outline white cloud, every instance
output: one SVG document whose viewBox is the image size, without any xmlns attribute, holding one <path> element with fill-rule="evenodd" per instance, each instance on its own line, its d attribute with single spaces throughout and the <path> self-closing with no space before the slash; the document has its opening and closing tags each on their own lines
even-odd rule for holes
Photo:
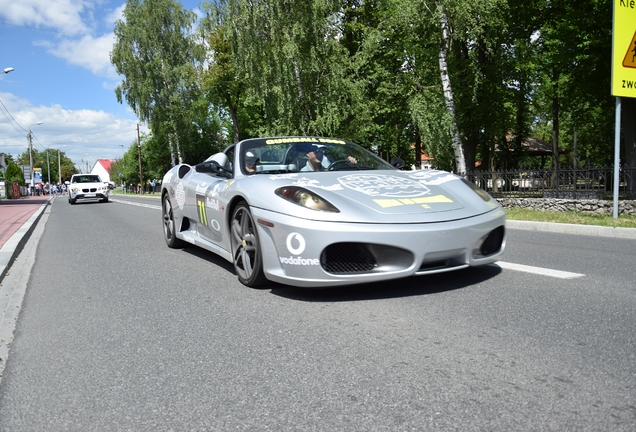
<svg viewBox="0 0 636 432">
<path fill-rule="evenodd" d="M 114 26 L 114 23 L 118 20 L 122 19 L 123 17 L 123 11 L 125 8 L 125 4 L 122 4 L 122 5 L 115 9 L 110 13 L 105 16 L 104 20 L 104 24 L 110 27 L 110 26 Z"/>
<path fill-rule="evenodd" d="M 114 68 L 110 62 L 110 53 L 113 49 L 114 39 L 114 34 L 110 32 L 95 37 L 95 29 L 97 25 L 93 19 L 94 8 L 99 6 L 99 2 L 84 0 L 0 0 L 0 16 L 6 19 L 8 23 L 15 25 L 32 26 L 56 30 L 52 39 L 35 41 L 33 45 L 45 47 L 50 54 L 65 60 L 70 64 L 82 67 L 97 75 L 112 79 L 118 78 Z M 121 5 L 100 18 L 107 31 L 112 30 L 115 21 L 122 16 L 122 11 L 125 5 Z"/>
<path fill-rule="evenodd" d="M 112 51 L 114 43 L 114 33 L 109 33 L 96 38 L 89 35 L 84 36 L 79 39 L 68 39 L 55 43 L 47 41 L 41 41 L 36 44 L 46 47 L 48 52 L 67 61 L 70 64 L 79 66 L 89 70 L 95 75 L 107 77 L 113 79 L 119 78 L 114 67 L 110 61 L 110 52 Z"/>
<path fill-rule="evenodd" d="M 0 17 L 3 17 L 10 24 L 21 26 L 28 26 L 52 28 L 63 34 L 86 34 L 88 30 L 81 13 L 88 13 L 92 7 L 92 2 L 81 0 L 0 0 Z"/>
<path fill-rule="evenodd" d="M 8 93 L 0 93 L 0 98 L 5 106 L 0 105 L 0 152 L 17 156 L 27 151 L 26 130 L 31 129 L 35 137 L 34 148 L 41 152 L 46 148 L 54 149 L 64 147 L 62 151 L 78 165 L 82 159 L 90 158 L 94 161 L 101 158 L 114 159 L 122 156 L 122 145 L 127 150 L 137 137 L 135 120 L 123 118 L 108 112 L 83 109 L 77 110 L 65 110 L 60 105 L 44 106 L 34 106 L 27 100 Z M 5 118 L 7 110 L 19 126 Z M 147 131 L 144 126 L 142 132 Z M 36 124 L 42 122 L 41 126 Z"/>
</svg>

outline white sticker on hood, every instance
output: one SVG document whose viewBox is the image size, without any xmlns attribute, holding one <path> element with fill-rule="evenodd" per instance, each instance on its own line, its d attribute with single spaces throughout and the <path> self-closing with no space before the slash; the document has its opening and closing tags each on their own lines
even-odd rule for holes
<svg viewBox="0 0 636 432">
<path fill-rule="evenodd" d="M 319 180 L 306 178 L 302 178 L 292 183 L 292 185 L 302 187 L 312 187 L 321 189 L 326 190 L 341 190 L 343 189 L 340 184 L 326 185 L 322 185 Z"/>
<path fill-rule="evenodd" d="M 183 185 L 181 181 L 177 184 L 176 188 L 175 195 L 177 202 L 178 207 L 179 207 L 182 211 L 185 203 L 185 194 Z"/>
<path fill-rule="evenodd" d="M 455 180 L 459 180 L 459 177 L 450 173 L 445 171 L 435 170 L 420 170 L 422 171 L 417 171 L 410 175 L 410 177 L 419 181 L 420 183 L 428 185 L 439 185 Z"/>
<path fill-rule="evenodd" d="M 362 174 L 353 174 L 338 178 L 339 182 L 345 187 L 362 193 L 369 196 L 378 197 L 416 197 L 425 195 L 430 193 L 430 189 L 421 183 L 407 178 L 390 175 Z"/>
</svg>

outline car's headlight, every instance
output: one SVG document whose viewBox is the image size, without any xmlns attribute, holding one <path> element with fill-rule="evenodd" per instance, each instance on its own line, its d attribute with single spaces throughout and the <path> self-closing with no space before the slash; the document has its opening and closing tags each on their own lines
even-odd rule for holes
<svg viewBox="0 0 636 432">
<path fill-rule="evenodd" d="M 312 210 L 331 212 L 339 212 L 339 210 L 330 203 L 314 193 L 304 188 L 292 186 L 284 186 L 286 187 L 281 187 L 275 190 L 275 193 L 282 198 L 287 200 L 293 203 Z"/>
<path fill-rule="evenodd" d="M 468 186 L 476 193 L 485 201 L 487 202 L 491 200 L 492 199 L 490 195 L 485 191 L 471 182 L 463 178 L 461 180 Z"/>
</svg>

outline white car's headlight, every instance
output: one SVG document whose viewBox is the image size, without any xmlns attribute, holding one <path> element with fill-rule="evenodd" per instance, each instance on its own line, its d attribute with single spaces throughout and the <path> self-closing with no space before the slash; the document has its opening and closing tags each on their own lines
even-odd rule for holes
<svg viewBox="0 0 636 432">
<path fill-rule="evenodd" d="M 339 212 L 339 210 L 330 203 L 311 191 L 300 187 L 290 186 L 284 186 L 286 187 L 281 187 L 275 190 L 275 193 L 282 198 L 293 203 L 312 210 L 330 212 Z"/>
</svg>

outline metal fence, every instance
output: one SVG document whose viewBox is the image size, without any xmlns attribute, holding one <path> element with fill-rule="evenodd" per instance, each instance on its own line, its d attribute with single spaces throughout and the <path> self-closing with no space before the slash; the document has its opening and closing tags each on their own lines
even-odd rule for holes
<svg viewBox="0 0 636 432">
<path fill-rule="evenodd" d="M 466 178 L 487 191 L 495 198 L 554 198 L 577 199 L 612 199 L 614 188 L 614 166 L 605 167 L 566 168 L 552 169 L 521 169 L 513 171 L 475 171 L 467 173 Z M 619 199 L 636 199 L 636 167 L 621 166 L 619 172 Z"/>
</svg>

